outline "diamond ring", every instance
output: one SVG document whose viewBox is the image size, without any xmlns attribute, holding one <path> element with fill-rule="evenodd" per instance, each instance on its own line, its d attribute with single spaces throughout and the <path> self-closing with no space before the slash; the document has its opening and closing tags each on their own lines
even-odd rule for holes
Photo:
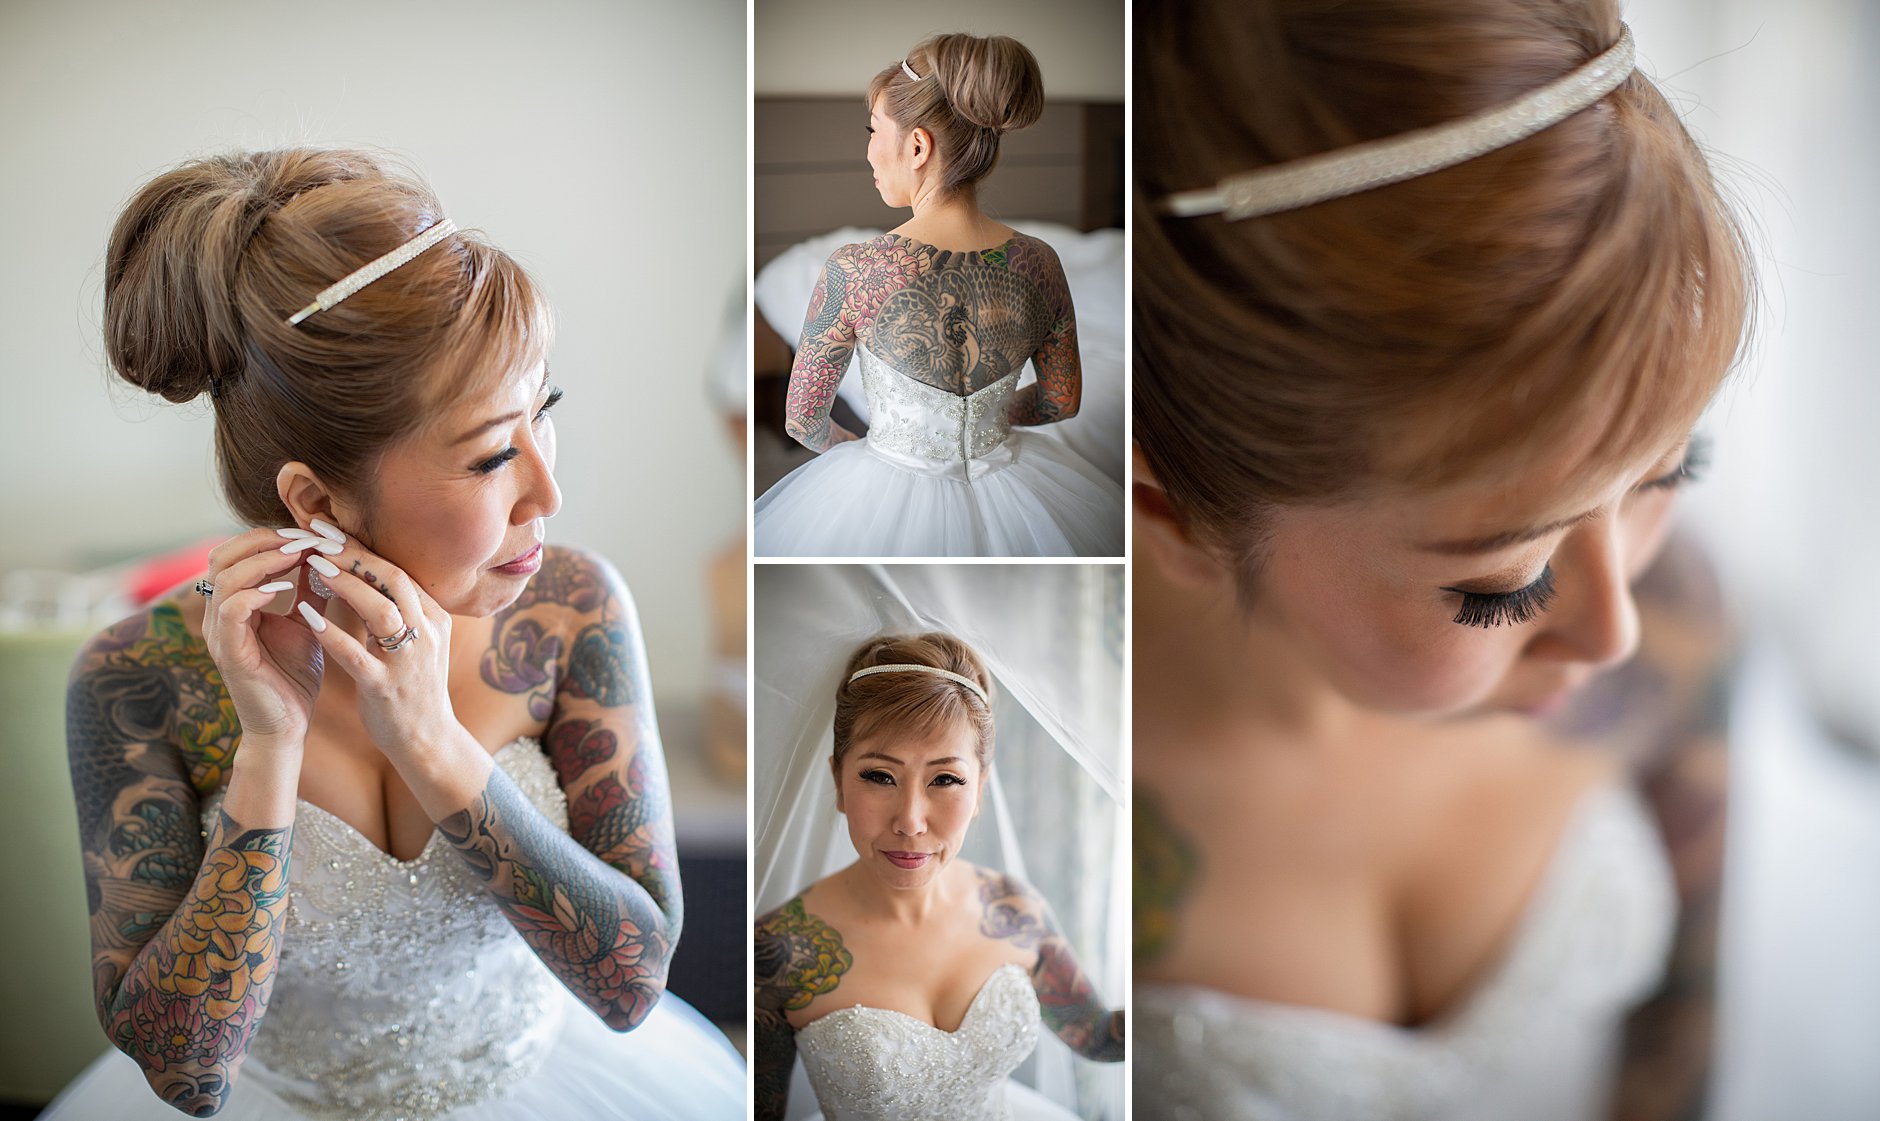
<svg viewBox="0 0 1880 1121">
<path fill-rule="evenodd" d="M 389 637 L 373 636 L 376 643 L 385 651 L 394 651 L 402 648 L 415 640 L 417 634 L 415 626 L 408 625 L 397 634 Z"/>
<path fill-rule="evenodd" d="M 198 579 L 193 586 L 193 590 L 199 595 L 205 598 L 211 598 L 214 594 L 214 585 L 208 579 Z"/>
</svg>

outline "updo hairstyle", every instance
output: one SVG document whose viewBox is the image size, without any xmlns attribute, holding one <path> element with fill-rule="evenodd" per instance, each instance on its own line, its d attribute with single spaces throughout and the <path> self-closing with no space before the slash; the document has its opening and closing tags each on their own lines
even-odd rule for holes
<svg viewBox="0 0 1880 1121">
<path fill-rule="evenodd" d="M 863 644 L 850 658 L 838 688 L 834 724 L 833 760 L 837 769 L 854 744 L 886 732 L 921 740 L 967 724 L 977 739 L 975 753 L 982 770 L 990 764 L 995 732 L 989 704 L 960 683 L 930 672 L 906 671 L 873 674 L 851 681 L 850 677 L 859 670 L 878 665 L 917 664 L 950 671 L 978 683 L 989 698 L 992 694 L 992 681 L 976 652 L 962 640 L 944 633 L 929 633 L 912 636 L 879 636 Z"/>
<path fill-rule="evenodd" d="M 1621 29 L 1615 0 L 1182 0 L 1139 7 L 1135 19 L 1134 436 L 1181 523 L 1249 579 L 1263 553 L 1262 520 L 1276 506 L 1333 502 L 1396 486 L 1435 487 L 1578 447 L 1575 473 L 1629 462 L 1691 427 L 1733 363 L 1751 315 L 1751 253 L 1699 147 L 1655 85 L 1640 71 L 1594 105 L 1524 140 L 1433 174 L 1284 213 L 1238 221 L 1168 215 L 1165 198 L 1246 171 L 1446 122 L 1506 104 L 1573 71 L 1617 42 Z"/>
<path fill-rule="evenodd" d="M 934 35 L 915 46 L 904 61 L 921 79 L 910 79 L 899 61 L 882 69 L 869 83 L 867 98 L 870 107 L 881 97 L 881 111 L 904 132 L 922 127 L 932 135 L 942 172 L 940 191 L 944 196 L 974 185 L 995 169 L 1002 133 L 1035 124 L 1044 109 L 1044 95 L 1040 70 L 1034 56 L 1024 45 L 1007 36 L 979 37 L 962 33 Z"/>
<path fill-rule="evenodd" d="M 277 493 L 276 474 L 287 461 L 302 460 L 332 489 L 365 502 L 382 452 L 419 428 L 453 398 L 534 364 L 547 350 L 551 329 L 547 304 L 533 281 L 513 259 L 476 235 L 458 231 L 337 305 L 290 327 L 285 321 L 319 292 L 368 262 L 402 245 L 446 216 L 434 194 L 413 174 L 367 152 L 300 148 L 225 155 L 190 161 L 151 180 L 127 205 L 110 236 L 104 283 L 104 332 L 109 361 L 124 380 L 179 404 L 212 393 L 219 479 L 234 514 L 250 525 L 290 525 L 293 520 Z"/>
</svg>

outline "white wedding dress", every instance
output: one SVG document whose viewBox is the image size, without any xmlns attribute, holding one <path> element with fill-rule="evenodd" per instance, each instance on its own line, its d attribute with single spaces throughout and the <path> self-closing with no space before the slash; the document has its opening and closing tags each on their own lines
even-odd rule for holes
<svg viewBox="0 0 1880 1121">
<path fill-rule="evenodd" d="M 861 343 L 855 346 L 871 422 L 866 437 L 836 445 L 789 474 L 758 498 L 755 509 L 755 552 L 761 556 L 1121 556 L 1122 546 L 1121 488 L 1048 429 L 1011 426 L 1007 411 L 1023 366 L 963 397 L 900 373 Z"/>
<path fill-rule="evenodd" d="M 1675 891 L 1662 841 L 1638 795 L 1628 787 L 1599 786 L 1584 796 L 1505 955 L 1483 984 L 1453 1011 L 1431 1025 L 1409 1029 L 1321 1009 L 1259 1001 L 1186 986 L 1137 984 L 1132 1025 L 1135 1117 L 1145 1121 L 1588 1121 L 1606 1118 L 1625 1016 L 1661 981 L 1676 919 Z"/>
<path fill-rule="evenodd" d="M 826 1121 L 1075 1121 L 1077 1116 L 1008 1078 L 1039 1042 L 1041 1009 L 1025 970 L 1009 963 L 996 969 L 978 991 L 959 1027 L 952 1033 L 898 1011 L 861 1006 L 837 1009 L 796 1030 L 798 1054 Z"/>
<path fill-rule="evenodd" d="M 268 1009 L 219 1117 L 227 1121 L 304 1118 L 325 1121 L 567 1121 L 571 1119 L 734 1119 L 746 1115 L 743 1062 L 722 1034 L 675 996 L 665 996 L 639 1028 L 616 1034 L 577 1001 L 545 967 L 489 899 L 463 859 L 436 833 L 415 861 L 396 861 L 338 818 L 302 800 L 291 839 L 289 896 L 276 979 Z M 156 1098 L 133 1060 L 113 1050 L 90 1065 L 41 1116 L 41 1121 L 171 1121 L 179 1114 Z M 567 804 L 538 741 L 524 738 L 496 752 L 495 761 L 557 826 L 567 828 Z M 205 831 L 220 809 L 219 792 L 202 809 Z"/>
</svg>

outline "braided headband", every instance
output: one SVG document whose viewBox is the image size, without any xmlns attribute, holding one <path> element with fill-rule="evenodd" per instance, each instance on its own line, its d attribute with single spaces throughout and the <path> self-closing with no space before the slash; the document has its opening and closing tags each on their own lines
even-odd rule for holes
<svg viewBox="0 0 1880 1121">
<path fill-rule="evenodd" d="M 405 264 L 455 231 L 456 227 L 450 219 L 441 219 L 411 240 L 366 264 L 317 294 L 311 302 L 286 320 L 286 325 L 296 325 L 317 312 L 329 309 L 375 281 Z"/>
<path fill-rule="evenodd" d="M 1630 27 L 1623 24 L 1617 43 L 1574 71 L 1499 108 L 1438 125 L 1303 158 L 1225 178 L 1213 187 L 1177 193 L 1166 198 L 1162 209 L 1179 218 L 1219 213 L 1231 221 L 1296 209 L 1399 182 L 1462 163 L 1535 134 L 1596 103 L 1623 83 L 1635 67 L 1634 42 Z"/>
<path fill-rule="evenodd" d="M 989 700 L 985 691 L 980 684 L 964 676 L 951 671 L 927 665 L 911 664 L 893 664 L 872 666 L 856 671 L 847 681 L 852 682 L 860 678 L 879 673 L 908 671 L 928 673 L 949 679 L 964 686 L 977 696 L 982 702 L 989 705 Z"/>
</svg>

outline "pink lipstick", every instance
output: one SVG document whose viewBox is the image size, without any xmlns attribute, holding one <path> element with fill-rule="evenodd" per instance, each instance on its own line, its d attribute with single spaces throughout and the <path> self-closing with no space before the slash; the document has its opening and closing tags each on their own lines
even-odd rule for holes
<svg viewBox="0 0 1880 1121">
<path fill-rule="evenodd" d="M 512 576 L 527 576 L 533 574 L 541 568 L 543 547 L 539 542 L 529 551 L 516 559 L 494 568 L 493 571 Z"/>
<path fill-rule="evenodd" d="M 883 855 L 892 863 L 902 869 L 911 870 L 921 868 L 933 855 L 929 853 L 883 851 Z"/>
</svg>

